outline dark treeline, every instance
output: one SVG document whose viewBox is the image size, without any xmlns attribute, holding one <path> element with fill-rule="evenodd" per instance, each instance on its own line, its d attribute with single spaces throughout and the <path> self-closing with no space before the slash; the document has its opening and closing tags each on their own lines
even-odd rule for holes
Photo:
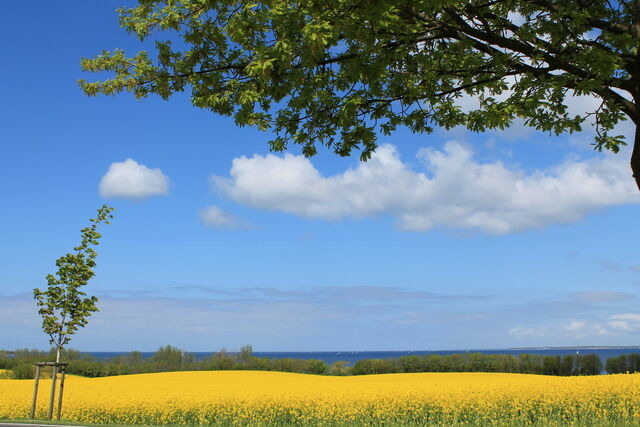
<svg viewBox="0 0 640 427">
<path fill-rule="evenodd" d="M 515 373 L 565 376 L 586 375 L 599 375 L 602 371 L 602 363 L 598 355 L 594 354 L 582 355 L 549 356 L 526 354 L 517 356 L 505 354 L 461 353 L 460 354 L 442 355 L 405 356 L 392 359 L 371 359 L 358 361 L 351 369 L 352 375 L 360 375 L 386 373 L 445 372 L 482 372 Z"/>
<path fill-rule="evenodd" d="M 261 370 L 316 374 L 326 374 L 330 373 L 327 365 L 322 360 L 306 359 L 281 359 L 261 358 L 254 356 L 250 345 L 242 347 L 240 352 L 231 353 L 223 349 L 209 357 L 199 360 L 192 354 L 183 351 L 173 346 L 167 345 L 156 351 L 151 357 L 143 358 L 141 353 L 137 351 L 111 358 L 100 359 L 72 350 L 65 349 L 62 354 L 61 360 L 68 362 L 67 373 L 89 377 L 98 377 L 118 375 L 172 371 L 215 370 Z M 0 369 L 13 371 L 11 377 L 19 379 L 33 378 L 35 373 L 33 363 L 38 362 L 55 360 L 55 353 L 24 349 L 11 352 L 0 350 Z"/>
<path fill-rule="evenodd" d="M 323 360 L 258 357 L 254 356 L 250 345 L 242 347 L 240 352 L 228 352 L 223 349 L 209 357 L 200 359 L 175 347 L 168 345 L 161 348 L 150 357 L 144 358 L 141 353 L 136 351 L 109 359 L 98 359 L 74 350 L 65 350 L 62 359 L 69 362 L 67 373 L 91 377 L 172 371 L 215 370 L 257 370 L 332 375 L 359 375 L 393 373 L 439 372 L 497 372 L 569 376 L 576 375 L 599 375 L 602 371 L 602 362 L 597 354 L 554 356 L 524 354 L 517 356 L 505 354 L 464 353 L 448 355 L 415 355 L 386 359 L 367 359 L 358 361 L 352 367 L 345 361 L 336 362 L 329 367 Z M 56 354 L 33 350 L 18 350 L 10 352 L 0 350 L 0 369 L 9 370 L 8 376 L 15 378 L 34 378 L 34 362 L 54 360 Z M 608 359 L 605 368 L 608 373 L 640 372 L 640 354 L 631 354 Z"/>
<path fill-rule="evenodd" d="M 608 373 L 631 373 L 640 372 L 640 354 L 630 354 L 628 355 L 623 355 L 616 357 L 612 357 L 607 360 L 606 365 L 606 369 Z"/>
</svg>

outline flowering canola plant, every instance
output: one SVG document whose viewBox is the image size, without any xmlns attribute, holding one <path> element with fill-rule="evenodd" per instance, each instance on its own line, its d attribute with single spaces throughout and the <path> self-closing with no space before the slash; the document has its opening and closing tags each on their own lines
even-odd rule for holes
<svg viewBox="0 0 640 427">
<path fill-rule="evenodd" d="M 282 425 L 388 424 L 545 425 L 627 423 L 640 424 L 640 374 L 607 375 L 587 377 L 568 377 L 491 373 L 423 373 L 372 375 L 347 377 L 321 376 L 276 372 L 248 371 L 199 371 L 195 372 L 176 372 L 96 378 L 68 376 L 65 385 L 62 419 L 74 422 L 102 424 L 191 425 L 215 424 L 220 425 Z M 0 419 L 25 418 L 29 412 L 34 380 L 8 380 L 0 380 Z M 44 418 L 47 407 L 49 379 L 41 382 L 37 416 Z"/>
</svg>

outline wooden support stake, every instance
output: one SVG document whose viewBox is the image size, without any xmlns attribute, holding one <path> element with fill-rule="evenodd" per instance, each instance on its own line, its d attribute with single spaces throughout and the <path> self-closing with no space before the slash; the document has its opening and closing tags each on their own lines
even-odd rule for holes
<svg viewBox="0 0 640 427">
<path fill-rule="evenodd" d="M 52 379 L 51 390 L 49 406 L 48 415 L 48 420 L 52 420 L 53 412 L 54 408 L 55 394 L 55 390 L 57 375 L 57 367 L 55 364 L 52 369 Z"/>
<path fill-rule="evenodd" d="M 38 388 L 41 370 L 41 366 L 40 365 L 36 365 L 35 383 L 34 386 L 33 397 L 31 409 L 30 413 L 30 417 L 31 419 L 35 419 L 35 414 L 37 399 Z"/>
<path fill-rule="evenodd" d="M 62 406 L 63 398 L 64 387 L 65 373 L 65 367 L 63 366 L 62 365 L 61 370 L 60 389 L 58 399 L 57 416 L 56 418 L 59 422 L 61 415 Z"/>
</svg>

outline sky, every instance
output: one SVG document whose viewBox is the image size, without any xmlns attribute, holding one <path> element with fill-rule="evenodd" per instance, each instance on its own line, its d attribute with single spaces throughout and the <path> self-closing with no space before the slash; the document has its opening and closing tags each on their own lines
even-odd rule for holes
<svg viewBox="0 0 640 427">
<path fill-rule="evenodd" d="M 86 98 L 76 80 L 101 78 L 81 71 L 80 60 L 118 47 L 132 53 L 145 47 L 119 27 L 115 8 L 127 3 L 104 0 L 71 0 L 59 2 L 22 1 L 3 4 L 3 58 L 0 70 L 0 195 L 0 349 L 49 348 L 33 298 L 33 289 L 46 287 L 45 275 L 56 272 L 55 260 L 78 244 L 81 230 L 104 202 L 116 209 L 113 223 L 102 227 L 95 275 L 84 291 L 99 298 L 99 310 L 73 338 L 69 347 L 84 351 L 151 351 L 168 344 L 190 351 L 236 350 L 248 343 L 257 351 L 436 350 L 589 345 L 638 345 L 640 340 L 640 260 L 638 256 L 640 195 L 628 169 L 629 149 L 616 154 L 593 151 L 593 129 L 558 137 L 534 131 L 518 123 L 505 130 L 478 134 L 459 129 L 418 136 L 402 129 L 390 136 L 379 135 L 379 150 L 369 162 L 337 157 L 324 148 L 314 159 L 302 158 L 296 146 L 286 153 L 269 152 L 270 134 L 236 126 L 232 120 L 192 107 L 188 95 L 173 96 L 168 102 L 152 97 L 139 101 L 128 95 Z M 571 100 L 572 111 L 585 111 L 595 100 L 584 97 Z M 631 139 L 634 129 L 625 122 L 617 130 Z"/>
</svg>

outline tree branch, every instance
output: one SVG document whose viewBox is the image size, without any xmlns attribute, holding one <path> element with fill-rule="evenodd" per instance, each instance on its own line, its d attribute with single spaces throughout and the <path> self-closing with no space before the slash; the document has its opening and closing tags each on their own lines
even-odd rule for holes
<svg viewBox="0 0 640 427">
<path fill-rule="evenodd" d="M 607 31 L 614 34 L 621 35 L 628 34 L 634 32 L 633 27 L 629 25 L 600 20 L 595 18 L 587 18 L 586 22 L 593 27 L 603 31 Z M 528 0 L 529 3 L 542 7 L 552 12 L 556 13 L 560 10 L 556 5 L 544 0 Z"/>
</svg>

